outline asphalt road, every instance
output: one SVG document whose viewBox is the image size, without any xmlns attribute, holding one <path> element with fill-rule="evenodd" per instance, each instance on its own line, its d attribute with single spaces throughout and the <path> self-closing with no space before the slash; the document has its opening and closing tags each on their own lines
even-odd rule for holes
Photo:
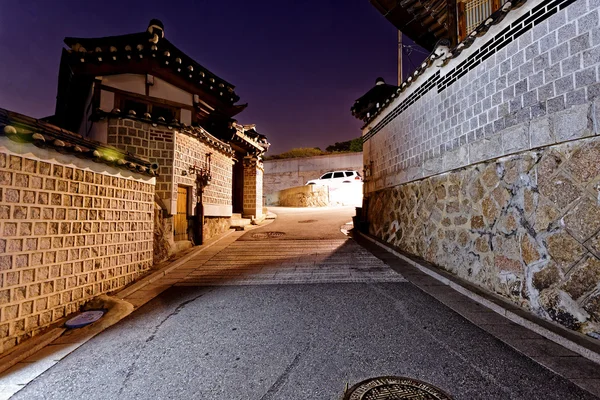
<svg viewBox="0 0 600 400">
<path fill-rule="evenodd" d="M 173 287 L 120 322 L 88 342 L 15 394 L 14 399 L 238 399 L 271 400 L 340 399 L 346 383 L 350 385 L 370 377 L 389 375 L 413 377 L 433 384 L 458 399 L 590 399 L 594 397 L 522 355 L 455 313 L 408 282 L 324 283 Z M 276 222 L 249 233 L 273 231 L 284 232 L 283 240 L 304 241 L 309 255 L 311 243 L 320 239 L 344 239 L 338 228 L 350 220 L 353 208 L 341 208 L 313 211 L 276 210 L 280 216 Z M 270 255 L 272 239 L 264 239 L 261 254 Z M 241 240 L 260 240 L 247 233 Z M 347 262 L 352 263 L 352 254 L 347 254 Z"/>
</svg>

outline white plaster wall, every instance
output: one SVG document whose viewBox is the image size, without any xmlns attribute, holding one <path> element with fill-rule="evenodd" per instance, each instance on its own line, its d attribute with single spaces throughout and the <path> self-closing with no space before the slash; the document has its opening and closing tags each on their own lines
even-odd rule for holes
<svg viewBox="0 0 600 400">
<path fill-rule="evenodd" d="M 145 95 L 146 75 L 130 74 L 120 74 L 116 75 L 104 76 L 102 80 L 102 84 L 113 88 L 122 90 L 142 95 Z"/>
<path fill-rule="evenodd" d="M 154 77 L 154 84 L 149 87 L 149 96 L 159 98 L 188 105 L 193 105 L 193 95 L 159 78 Z"/>
</svg>

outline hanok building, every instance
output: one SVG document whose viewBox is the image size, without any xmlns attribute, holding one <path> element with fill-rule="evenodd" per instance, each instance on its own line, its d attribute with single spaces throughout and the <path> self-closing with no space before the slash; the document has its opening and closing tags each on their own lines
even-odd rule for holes
<svg viewBox="0 0 600 400">
<path fill-rule="evenodd" d="M 175 242 L 194 237 L 197 242 L 229 229 L 231 216 L 236 213 L 254 219 L 262 219 L 262 155 L 269 147 L 266 137 L 257 133 L 253 126 L 242 126 L 233 118 L 246 108 L 247 104 L 236 104 L 239 100 L 233 85 L 214 74 L 185 54 L 166 39 L 163 23 L 153 19 L 145 32 L 100 38 L 65 38 L 68 49 L 63 49 L 60 67 L 56 112 L 51 122 L 89 138 L 109 144 L 150 160 L 158 170 L 156 193 L 158 202 L 167 216 L 167 237 L 173 232 Z"/>
<path fill-rule="evenodd" d="M 478 0 L 372 0 L 373 4 L 396 28 L 432 53 L 398 86 L 380 83 L 352 106 L 352 114 L 363 121 L 363 153 L 365 168 L 363 223 L 374 236 L 502 296 L 535 313 L 583 333 L 600 332 L 600 272 L 600 248 L 600 207 L 598 203 L 600 175 L 600 44 L 597 33 L 600 28 L 600 3 L 580 0 L 520 0 L 510 1 Z"/>
</svg>

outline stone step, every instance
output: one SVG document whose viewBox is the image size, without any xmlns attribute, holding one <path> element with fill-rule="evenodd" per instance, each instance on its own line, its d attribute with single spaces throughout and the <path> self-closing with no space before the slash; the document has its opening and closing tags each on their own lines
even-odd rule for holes
<svg viewBox="0 0 600 400">
<path fill-rule="evenodd" d="M 237 217 L 236 219 L 232 216 L 230 224 L 230 227 L 235 229 L 236 230 L 246 230 L 248 226 L 250 226 L 252 221 L 250 220 L 252 219 Z"/>
</svg>

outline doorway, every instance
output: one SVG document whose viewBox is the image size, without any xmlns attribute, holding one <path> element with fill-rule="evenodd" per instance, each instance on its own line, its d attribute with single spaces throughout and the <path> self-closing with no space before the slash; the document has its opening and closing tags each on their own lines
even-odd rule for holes
<svg viewBox="0 0 600 400">
<path fill-rule="evenodd" d="M 188 240 L 188 188 L 183 186 L 178 186 L 177 199 L 177 208 L 176 213 L 174 217 L 174 240 L 177 241 Z"/>
</svg>

